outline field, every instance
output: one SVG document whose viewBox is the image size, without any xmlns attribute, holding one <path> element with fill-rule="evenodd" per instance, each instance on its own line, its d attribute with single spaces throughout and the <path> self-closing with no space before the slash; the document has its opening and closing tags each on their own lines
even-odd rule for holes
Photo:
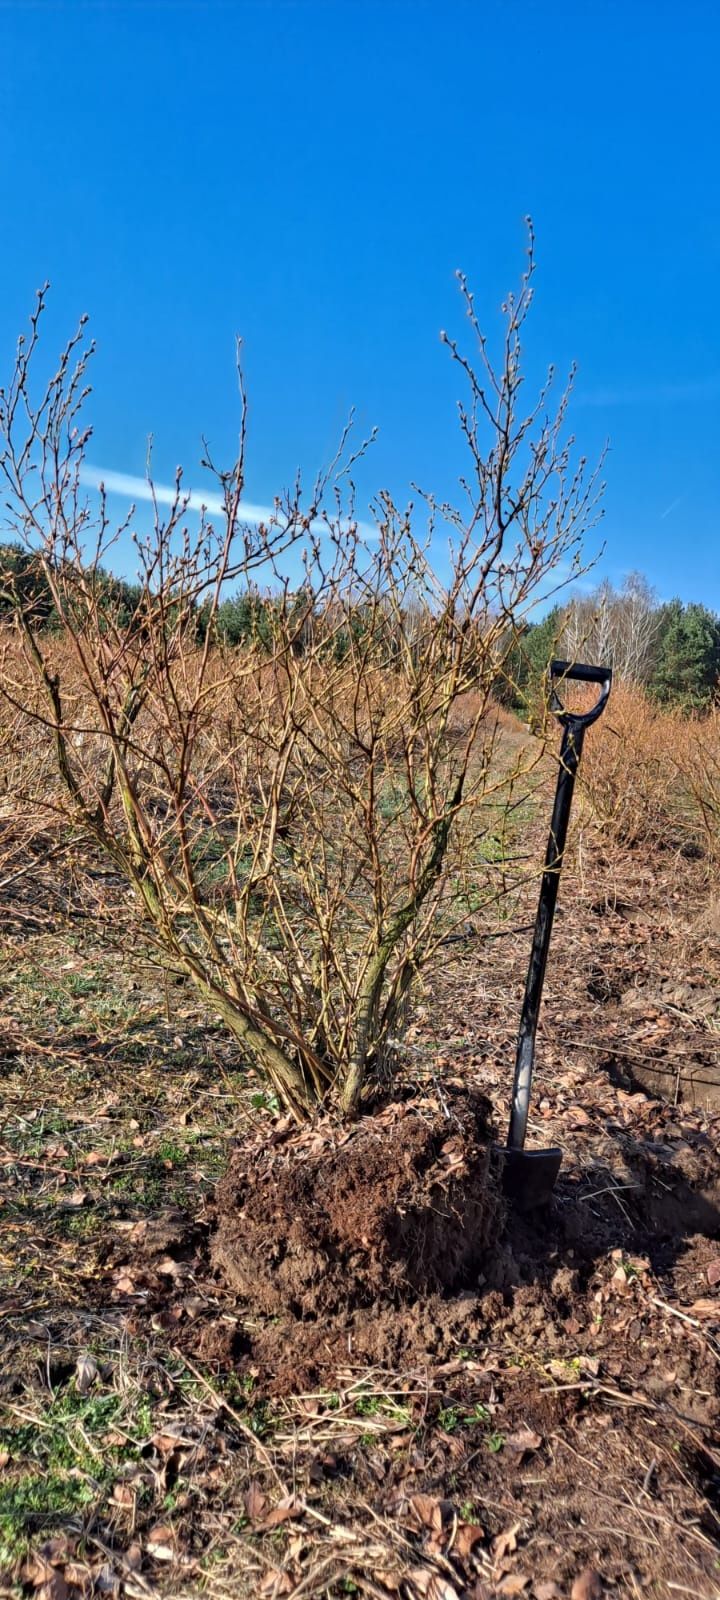
<svg viewBox="0 0 720 1600">
<path fill-rule="evenodd" d="M 0 1600 L 720 1600 L 720 615 L 713 409 L 719 390 L 713 216 L 715 7 L 632 7 L 593 7 L 319 4 L 317 0 L 1 0 L 4 249 L 0 273 Z"/>
<path fill-rule="evenodd" d="M 717 7 L 642 7 L 594 7 L 319 4 L 317 0 L 1 0 L 4 249 L 0 269 L 0 1600 L 720 1600 L 720 644 L 714 420 L 720 360 L 714 329 Z"/>
<path fill-rule="evenodd" d="M 469 1156 L 462 1134 L 469 1096 L 488 1138 L 505 1135 L 519 1006 L 554 769 L 547 760 L 515 832 L 531 865 L 516 881 L 508 924 L 490 938 L 459 936 L 414 1003 L 394 1092 L 345 1129 L 319 1114 L 299 1136 L 187 983 L 170 979 L 137 943 L 122 882 L 104 862 L 93 865 L 94 898 L 72 864 L 52 858 L 41 835 L 4 903 L 1 1179 L 3 1314 L 0 1558 L 5 1593 L 55 1600 L 92 1594 L 244 1597 L 369 1595 L 378 1600 L 596 1599 L 602 1595 L 711 1597 L 720 1593 L 720 1451 L 718 1447 L 720 1144 L 720 893 L 709 851 L 663 813 L 668 836 L 630 840 L 598 815 L 626 781 L 589 751 L 589 775 L 565 872 L 544 1004 L 530 1142 L 565 1152 L 552 1212 L 532 1219 L 504 1214 L 496 1194 L 477 1218 L 480 1259 L 473 1288 L 436 1283 L 400 1296 L 380 1273 L 339 1292 L 330 1277 L 274 1306 L 277 1266 L 254 1258 L 258 1287 L 235 1280 L 228 1223 L 247 1164 L 262 1154 L 278 1212 L 267 1219 L 275 1235 L 294 1226 L 282 1200 L 287 1147 L 308 1171 L 351 1172 L 361 1208 L 347 1223 L 374 1238 L 376 1196 L 405 1154 L 419 1182 L 427 1137 L 449 1195 Z M 506 870 L 501 848 L 487 850 L 483 869 Z M 530 738 L 505 720 L 508 748 Z"/>
</svg>

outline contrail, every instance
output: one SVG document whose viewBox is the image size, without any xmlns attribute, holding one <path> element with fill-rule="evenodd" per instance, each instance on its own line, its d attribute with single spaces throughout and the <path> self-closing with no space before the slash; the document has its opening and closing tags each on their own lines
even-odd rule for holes
<svg viewBox="0 0 720 1600">
<path fill-rule="evenodd" d="M 111 470 L 94 467 L 84 462 L 79 473 L 83 486 L 97 491 L 103 486 L 107 494 L 126 497 L 133 501 L 152 502 L 167 506 L 174 505 L 177 495 L 174 486 L 150 482 L 145 478 Z M 223 498 L 219 494 L 190 491 L 181 488 L 181 498 L 187 503 L 187 509 L 199 514 L 204 510 L 211 515 L 222 515 L 225 509 Z M 277 515 L 276 508 L 243 501 L 240 506 L 240 517 L 243 522 L 253 526 L 270 523 Z M 377 529 L 370 525 L 359 521 L 353 523 L 363 539 L 378 539 Z M 327 535 L 327 523 L 319 518 L 310 523 L 310 532 Z M 340 525 L 345 529 L 351 525 L 347 520 Z"/>
</svg>

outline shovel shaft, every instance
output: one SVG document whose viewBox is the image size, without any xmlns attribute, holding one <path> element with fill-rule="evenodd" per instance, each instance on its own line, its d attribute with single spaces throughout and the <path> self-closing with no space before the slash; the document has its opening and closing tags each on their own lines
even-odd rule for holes
<svg viewBox="0 0 720 1600">
<path fill-rule="evenodd" d="M 532 1082 L 536 1036 L 549 948 L 576 775 L 582 753 L 585 725 L 579 720 L 567 715 L 564 725 L 558 776 L 550 832 L 541 884 L 531 953 L 519 1028 L 508 1144 L 509 1150 L 522 1150 L 525 1142 Z"/>
<path fill-rule="evenodd" d="M 585 730 L 601 716 L 609 697 L 613 670 L 606 666 L 592 666 L 554 659 L 548 670 L 549 701 L 551 709 L 563 726 L 560 762 L 550 832 L 544 866 L 518 1037 L 512 1104 L 507 1149 L 515 1153 L 524 1151 L 533 1073 L 536 1035 L 549 948 L 576 776 L 582 753 Z M 555 682 L 568 679 L 600 685 L 600 693 L 596 703 L 584 713 L 566 709 L 558 697 Z M 557 1150 L 543 1154 L 558 1157 Z"/>
</svg>

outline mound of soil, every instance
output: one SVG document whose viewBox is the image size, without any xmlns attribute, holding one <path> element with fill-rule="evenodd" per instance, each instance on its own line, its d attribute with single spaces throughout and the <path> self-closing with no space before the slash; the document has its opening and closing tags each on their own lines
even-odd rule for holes
<svg viewBox="0 0 720 1600">
<path fill-rule="evenodd" d="M 483 1097 L 457 1084 L 441 1104 L 431 1096 L 389 1106 L 347 1129 L 324 1120 L 301 1132 L 284 1125 L 239 1147 L 219 1188 L 210 1252 L 228 1312 L 196 1332 L 203 1357 L 250 1371 L 266 1393 L 290 1393 L 332 1379 L 342 1364 L 395 1367 L 417 1362 L 435 1365 L 483 1339 L 514 1315 L 543 1327 L 569 1316 L 594 1328 L 597 1267 L 614 1254 L 640 1254 L 663 1273 L 695 1242 L 717 1237 L 720 1213 L 717 1157 L 711 1140 L 699 1132 L 690 1142 L 641 1140 L 615 1128 L 595 1140 L 595 1160 L 575 1171 L 568 1155 L 551 1208 L 529 1217 L 506 1213 L 490 1153 L 489 1104 Z M 228 1291 L 237 1313 L 229 1316 Z"/>
<path fill-rule="evenodd" d="M 228 1285 L 261 1314 L 311 1319 L 438 1293 L 455 1293 L 476 1282 L 491 1239 L 497 1232 L 502 1204 L 490 1172 L 489 1103 L 478 1095 L 460 1089 L 442 1106 L 429 1099 L 391 1106 L 349 1128 L 337 1129 L 327 1119 L 300 1134 L 288 1130 L 238 1149 L 217 1194 L 217 1228 L 212 1249 L 212 1261 Z"/>
</svg>

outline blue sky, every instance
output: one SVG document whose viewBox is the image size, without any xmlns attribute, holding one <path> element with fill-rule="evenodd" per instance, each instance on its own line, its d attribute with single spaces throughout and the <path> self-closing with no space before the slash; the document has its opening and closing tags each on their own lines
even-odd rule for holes
<svg viewBox="0 0 720 1600">
<path fill-rule="evenodd" d="M 0 5 L 0 366 L 4 378 L 39 281 L 53 281 L 47 338 L 58 345 L 81 311 L 89 311 L 96 340 L 93 464 L 118 473 L 143 474 L 148 433 L 153 432 L 156 477 L 166 481 L 179 461 L 195 485 L 202 432 L 222 460 L 232 452 L 237 420 L 233 340 L 242 333 L 250 403 L 247 498 L 265 504 L 301 469 L 309 477 L 331 454 L 351 404 L 361 430 L 381 430 L 360 485 L 365 493 L 386 484 L 404 500 L 412 480 L 446 494 L 461 461 L 453 405 L 460 387 L 437 333 L 464 327 L 454 269 L 468 273 L 482 319 L 492 332 L 503 294 L 523 265 L 525 213 L 534 216 L 539 267 L 528 349 L 529 371 L 579 362 L 573 430 L 590 457 L 608 440 L 604 570 L 614 578 L 640 567 L 665 597 L 675 593 L 720 607 L 720 311 L 719 7 L 713 0 L 484 3 L 480 0 L 203 0 L 203 4 L 8 0 Z"/>
</svg>

